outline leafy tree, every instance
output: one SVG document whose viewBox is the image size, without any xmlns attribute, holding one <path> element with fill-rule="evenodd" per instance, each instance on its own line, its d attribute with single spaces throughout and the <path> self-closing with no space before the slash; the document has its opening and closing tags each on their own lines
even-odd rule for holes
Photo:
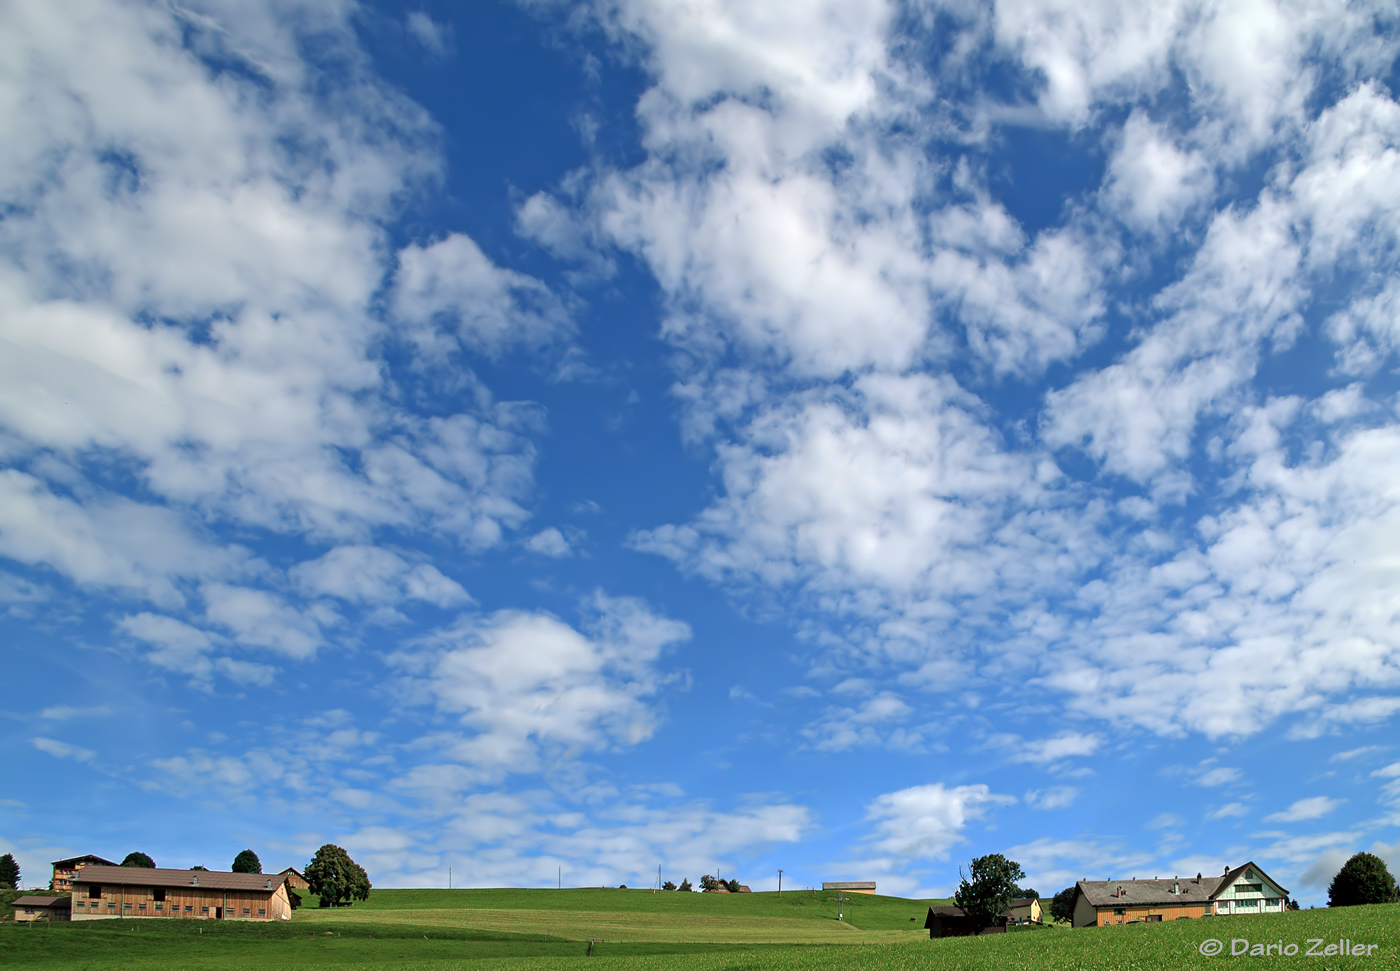
<svg viewBox="0 0 1400 971">
<path fill-rule="evenodd" d="M 993 925 L 1010 906 L 1017 893 L 1017 881 L 1025 878 L 1025 874 L 1019 864 L 998 853 L 972 859 L 970 866 L 970 878 L 960 875 L 960 884 L 954 896 L 955 903 L 975 922 L 979 933 L 982 929 Z"/>
<path fill-rule="evenodd" d="M 189 868 L 192 871 L 206 871 L 209 869 L 201 865 L 196 865 Z"/>
<path fill-rule="evenodd" d="M 121 864 L 124 867 L 147 868 L 156 868 L 155 862 L 148 854 L 139 851 L 130 853 L 126 856 Z"/>
<path fill-rule="evenodd" d="M 1070 886 L 1056 893 L 1051 901 L 1050 913 L 1053 920 L 1071 922 L 1073 904 L 1076 887 Z"/>
<path fill-rule="evenodd" d="M 366 900 L 372 886 L 366 872 L 352 860 L 343 848 L 333 844 L 326 844 L 319 848 L 304 873 L 311 892 L 319 896 L 321 906 L 338 906 L 349 903 L 353 899 Z"/>
<path fill-rule="evenodd" d="M 718 887 L 718 882 L 716 878 L 709 874 L 704 874 L 700 879 L 700 885 L 702 892 L 714 892 Z"/>
<path fill-rule="evenodd" d="M 678 888 L 678 892 L 693 892 L 693 886 L 687 878 L 684 878 Z"/>
<path fill-rule="evenodd" d="M 7 853 L 0 857 L 0 888 L 17 889 L 21 873 L 19 864 L 12 854 Z"/>
<path fill-rule="evenodd" d="M 237 854 L 231 866 L 231 872 L 262 874 L 261 862 L 256 853 L 251 849 L 246 849 Z"/>
<path fill-rule="evenodd" d="M 1299 903 L 1294 898 L 1287 898 L 1287 902 L 1286 906 L 1288 911 L 1296 911 L 1301 909 Z"/>
<path fill-rule="evenodd" d="M 663 884 L 661 889 L 669 891 L 673 891 L 677 889 L 676 885 L 673 881 L 667 880 Z"/>
<path fill-rule="evenodd" d="M 740 892 L 740 885 L 737 879 L 731 879 L 723 884 L 729 892 L 734 893 Z"/>
<path fill-rule="evenodd" d="M 1039 894 L 1034 888 L 1022 888 L 1018 887 L 1016 890 L 1016 895 L 1018 899 L 1028 898 L 1037 900 L 1041 898 Z"/>
<path fill-rule="evenodd" d="M 1363 852 L 1352 855 L 1333 879 L 1329 887 L 1329 905 L 1334 907 L 1396 902 L 1400 900 L 1395 880 L 1382 860 L 1373 854 Z"/>
</svg>

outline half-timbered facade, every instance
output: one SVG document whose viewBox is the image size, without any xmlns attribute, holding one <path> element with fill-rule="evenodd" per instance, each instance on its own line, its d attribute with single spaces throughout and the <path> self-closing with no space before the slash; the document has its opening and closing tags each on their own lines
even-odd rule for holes
<svg viewBox="0 0 1400 971">
<path fill-rule="evenodd" d="M 110 866 L 87 866 L 74 875 L 71 899 L 73 920 L 134 918 L 256 920 L 290 920 L 291 908 L 284 875 L 249 874 L 201 870 L 154 869 Z"/>
</svg>

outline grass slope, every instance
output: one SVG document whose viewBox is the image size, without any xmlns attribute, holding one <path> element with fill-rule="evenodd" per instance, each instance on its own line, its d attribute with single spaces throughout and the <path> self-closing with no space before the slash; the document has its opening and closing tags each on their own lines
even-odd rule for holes
<svg viewBox="0 0 1400 971">
<path fill-rule="evenodd" d="M 906 938 L 898 943 L 764 944 L 644 939 L 598 945 L 594 958 L 585 958 L 586 944 L 551 933 L 561 921 L 597 914 L 664 927 L 687 921 L 693 934 L 725 932 L 725 921 L 744 918 L 804 922 L 814 933 L 835 922 L 815 904 L 797 918 L 798 905 L 755 893 L 746 901 L 698 898 L 685 910 L 660 910 L 662 901 L 644 902 L 639 891 L 564 891 L 576 896 L 542 907 L 534 895 L 549 891 L 452 891 L 376 891 L 370 899 L 380 906 L 299 912 L 290 923 L 246 923 L 199 921 L 99 921 L 34 927 L 0 926 L 0 967 L 18 969 L 63 968 L 67 971 L 113 971 L 136 967 L 153 971 L 251 971 L 301 969 L 312 971 L 532 971 L 572 967 L 637 971 L 864 971 L 1205 971 L 1240 959 L 1227 956 L 1231 938 L 1308 948 L 1308 938 L 1345 939 L 1379 946 L 1369 957 L 1268 956 L 1264 962 L 1305 969 L 1386 968 L 1400 966 L 1400 905 L 1295 912 L 1277 916 L 1239 917 L 938 940 Z M 915 902 L 884 898 L 867 900 L 866 919 L 878 922 L 904 915 Z M 516 932 L 484 929 L 472 921 L 504 914 L 517 915 Z M 1225 941 L 1226 955 L 1203 957 L 1198 946 L 1209 937 Z M 858 942 L 860 933 L 889 934 L 891 929 L 849 927 L 844 942 Z M 404 918 L 436 913 L 441 922 L 428 927 Z M 599 898 L 611 900 L 613 907 L 599 910 Z"/>
</svg>

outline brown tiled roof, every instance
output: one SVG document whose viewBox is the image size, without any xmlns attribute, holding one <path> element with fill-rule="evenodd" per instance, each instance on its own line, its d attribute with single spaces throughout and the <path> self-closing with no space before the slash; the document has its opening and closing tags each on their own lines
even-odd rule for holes
<svg viewBox="0 0 1400 971">
<path fill-rule="evenodd" d="M 876 889 L 876 881 L 845 881 L 843 882 L 823 882 L 822 887 L 823 890 L 872 890 Z"/>
<path fill-rule="evenodd" d="M 202 870 L 194 871 L 190 870 L 89 865 L 77 872 L 73 879 L 74 884 L 99 884 L 166 887 L 192 887 L 245 891 L 275 891 L 286 879 L 285 874 L 252 874 Z"/>
<path fill-rule="evenodd" d="M 22 895 L 13 901 L 13 907 L 71 907 L 71 899 L 66 896 L 32 895 Z"/>
</svg>

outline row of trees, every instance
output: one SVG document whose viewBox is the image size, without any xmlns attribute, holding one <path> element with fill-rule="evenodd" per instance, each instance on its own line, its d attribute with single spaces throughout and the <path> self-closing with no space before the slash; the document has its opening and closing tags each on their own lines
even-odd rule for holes
<svg viewBox="0 0 1400 971">
<path fill-rule="evenodd" d="M 722 887 L 729 892 L 734 893 L 740 892 L 740 884 L 737 879 L 721 880 L 710 874 L 705 874 L 700 879 L 700 887 L 702 892 L 715 892 Z M 679 885 L 670 880 L 665 881 L 661 886 L 661 890 L 685 892 L 691 892 L 695 889 L 686 877 Z"/>
</svg>

